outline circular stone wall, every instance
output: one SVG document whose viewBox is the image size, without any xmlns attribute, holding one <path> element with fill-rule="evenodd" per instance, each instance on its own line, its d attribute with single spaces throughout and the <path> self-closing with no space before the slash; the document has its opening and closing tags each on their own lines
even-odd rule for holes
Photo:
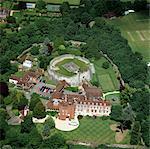
<svg viewBox="0 0 150 149">
<path fill-rule="evenodd" d="M 73 55 L 69 54 L 65 54 L 55 58 L 51 61 L 49 66 L 48 67 L 48 72 L 52 79 L 59 81 L 60 80 L 64 80 L 70 84 L 70 85 L 75 86 L 79 85 L 81 82 L 85 80 L 90 81 L 92 77 L 92 74 L 96 72 L 95 71 L 93 64 L 87 59 L 83 57 Z"/>
</svg>

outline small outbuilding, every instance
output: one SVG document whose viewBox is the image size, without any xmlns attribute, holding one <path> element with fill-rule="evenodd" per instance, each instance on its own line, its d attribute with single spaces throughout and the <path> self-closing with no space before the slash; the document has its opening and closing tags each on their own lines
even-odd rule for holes
<svg viewBox="0 0 150 149">
<path fill-rule="evenodd" d="M 136 11 L 132 10 L 128 10 L 123 13 L 126 15 L 128 15 L 130 13 L 134 13 Z"/>
<path fill-rule="evenodd" d="M 32 67 L 32 61 L 28 60 L 25 60 L 23 63 L 23 67 L 30 68 Z"/>
</svg>

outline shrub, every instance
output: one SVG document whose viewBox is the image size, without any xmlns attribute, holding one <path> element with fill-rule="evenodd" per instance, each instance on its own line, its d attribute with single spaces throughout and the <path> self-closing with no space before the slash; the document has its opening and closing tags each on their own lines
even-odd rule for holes
<svg viewBox="0 0 150 149">
<path fill-rule="evenodd" d="M 55 116 L 59 113 L 56 111 L 48 111 L 47 114 L 50 114 L 51 116 Z"/>
<path fill-rule="evenodd" d="M 78 119 L 80 120 L 84 117 L 82 115 L 78 115 Z"/>
<path fill-rule="evenodd" d="M 107 69 L 109 68 L 109 62 L 105 62 L 102 64 L 102 68 Z"/>
<path fill-rule="evenodd" d="M 65 89 L 73 92 L 78 92 L 79 91 L 78 87 L 68 87 Z"/>
<path fill-rule="evenodd" d="M 34 45 L 31 49 L 31 51 L 30 51 L 32 55 L 38 55 L 39 53 L 39 47 L 35 46 Z"/>
</svg>

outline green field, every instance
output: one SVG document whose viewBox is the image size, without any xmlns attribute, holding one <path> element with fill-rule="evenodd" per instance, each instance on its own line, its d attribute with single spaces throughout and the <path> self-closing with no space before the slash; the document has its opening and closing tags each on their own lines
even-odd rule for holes
<svg viewBox="0 0 150 149">
<path fill-rule="evenodd" d="M 47 3 L 56 4 L 62 4 L 63 2 L 67 2 L 71 5 L 79 5 L 80 4 L 80 0 L 43 0 Z M 37 0 L 16 0 L 18 1 L 31 2 L 37 2 Z"/>
<path fill-rule="evenodd" d="M 102 66 L 103 62 L 107 61 L 103 56 L 102 58 L 98 59 L 100 60 L 94 61 L 94 65 L 96 73 L 94 75 L 92 81 L 98 81 L 100 85 L 101 89 L 102 87 L 103 92 L 114 91 L 119 89 L 119 83 L 117 79 L 114 71 L 111 65 L 110 65 L 108 69 L 101 68 L 103 67 Z"/>
<path fill-rule="evenodd" d="M 135 13 L 129 14 L 129 15 L 114 19 L 115 20 L 109 20 L 108 22 L 113 24 L 114 26 L 119 28 L 121 30 L 122 36 L 126 38 L 133 51 L 137 51 L 141 53 L 143 56 L 145 61 L 150 61 L 150 49 L 149 51 L 150 45 L 150 29 L 149 24 L 150 18 L 149 20 L 148 12 L 137 12 Z"/>
<path fill-rule="evenodd" d="M 19 71 L 14 74 L 14 75 L 18 77 L 23 77 L 25 73 L 26 72 L 20 71 Z"/>
<path fill-rule="evenodd" d="M 56 71 L 58 72 L 58 73 L 66 76 L 70 76 L 70 77 L 74 75 L 76 73 L 72 72 L 71 72 L 66 69 L 65 69 L 63 65 L 71 62 L 75 63 L 79 68 L 81 72 L 86 71 L 88 69 L 88 65 L 81 61 L 75 58 L 73 59 L 68 59 L 70 58 L 66 59 L 56 64 L 56 66 L 60 69 Z"/>
<path fill-rule="evenodd" d="M 112 103 L 110 104 L 117 105 L 115 104 L 120 104 L 120 94 L 118 93 L 110 95 L 106 95 L 105 99 L 106 97 L 106 100 L 108 100 Z"/>
<path fill-rule="evenodd" d="M 114 144 L 116 143 L 115 138 L 115 134 L 116 132 L 111 130 L 110 127 L 111 124 L 116 124 L 116 122 L 109 119 L 107 120 L 102 120 L 102 118 L 98 118 L 98 117 L 95 119 L 91 117 L 85 117 L 80 120 L 80 124 L 78 128 L 77 129 L 70 132 L 63 132 L 56 129 L 51 130 L 51 133 L 49 134 L 53 135 L 55 133 L 60 133 L 65 137 L 67 141 L 75 141 L 91 143 L 98 144 L 103 144 L 107 143 L 110 144 Z M 129 132 L 122 142 L 119 143 L 125 144 L 129 144 L 130 137 Z M 42 124 L 38 124 L 37 127 L 38 130 L 41 134 L 42 130 Z"/>
</svg>

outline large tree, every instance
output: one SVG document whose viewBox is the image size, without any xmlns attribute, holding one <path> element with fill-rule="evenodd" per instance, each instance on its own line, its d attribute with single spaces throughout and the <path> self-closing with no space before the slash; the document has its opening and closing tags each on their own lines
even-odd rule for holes
<svg viewBox="0 0 150 149">
<path fill-rule="evenodd" d="M 33 110 L 33 116 L 36 118 L 40 119 L 45 117 L 46 115 L 45 108 L 41 101 L 37 103 Z"/>
<path fill-rule="evenodd" d="M 3 82 L 0 82 L 0 95 L 4 96 L 5 97 L 9 95 L 9 91 L 7 83 Z"/>
<path fill-rule="evenodd" d="M 30 133 L 31 131 L 35 126 L 32 120 L 32 116 L 30 115 L 29 115 L 25 117 L 23 122 L 21 124 L 21 132 L 24 133 L 25 132 L 26 133 Z"/>
<path fill-rule="evenodd" d="M 52 136 L 48 139 L 44 140 L 41 146 L 41 148 L 58 149 L 63 148 L 64 148 L 66 144 L 66 140 L 64 138 L 61 134 L 56 134 Z"/>
<path fill-rule="evenodd" d="M 45 1 L 41 0 L 38 0 L 36 3 L 36 8 L 40 10 L 45 9 L 46 8 L 46 4 Z"/>
<path fill-rule="evenodd" d="M 130 142 L 133 146 L 134 145 L 140 144 L 140 140 L 141 136 L 140 131 L 141 127 L 140 129 L 141 125 L 140 127 L 140 122 L 136 121 L 135 120 L 131 133 L 131 138 Z"/>
<path fill-rule="evenodd" d="M 38 94 L 34 93 L 33 93 L 30 100 L 29 108 L 32 112 L 34 108 L 39 101 L 40 103 L 40 96 Z"/>
<path fill-rule="evenodd" d="M 123 109 L 121 105 L 113 105 L 111 110 L 111 114 L 110 115 L 111 119 L 118 121 L 121 121 L 122 119 L 122 115 Z"/>
</svg>

